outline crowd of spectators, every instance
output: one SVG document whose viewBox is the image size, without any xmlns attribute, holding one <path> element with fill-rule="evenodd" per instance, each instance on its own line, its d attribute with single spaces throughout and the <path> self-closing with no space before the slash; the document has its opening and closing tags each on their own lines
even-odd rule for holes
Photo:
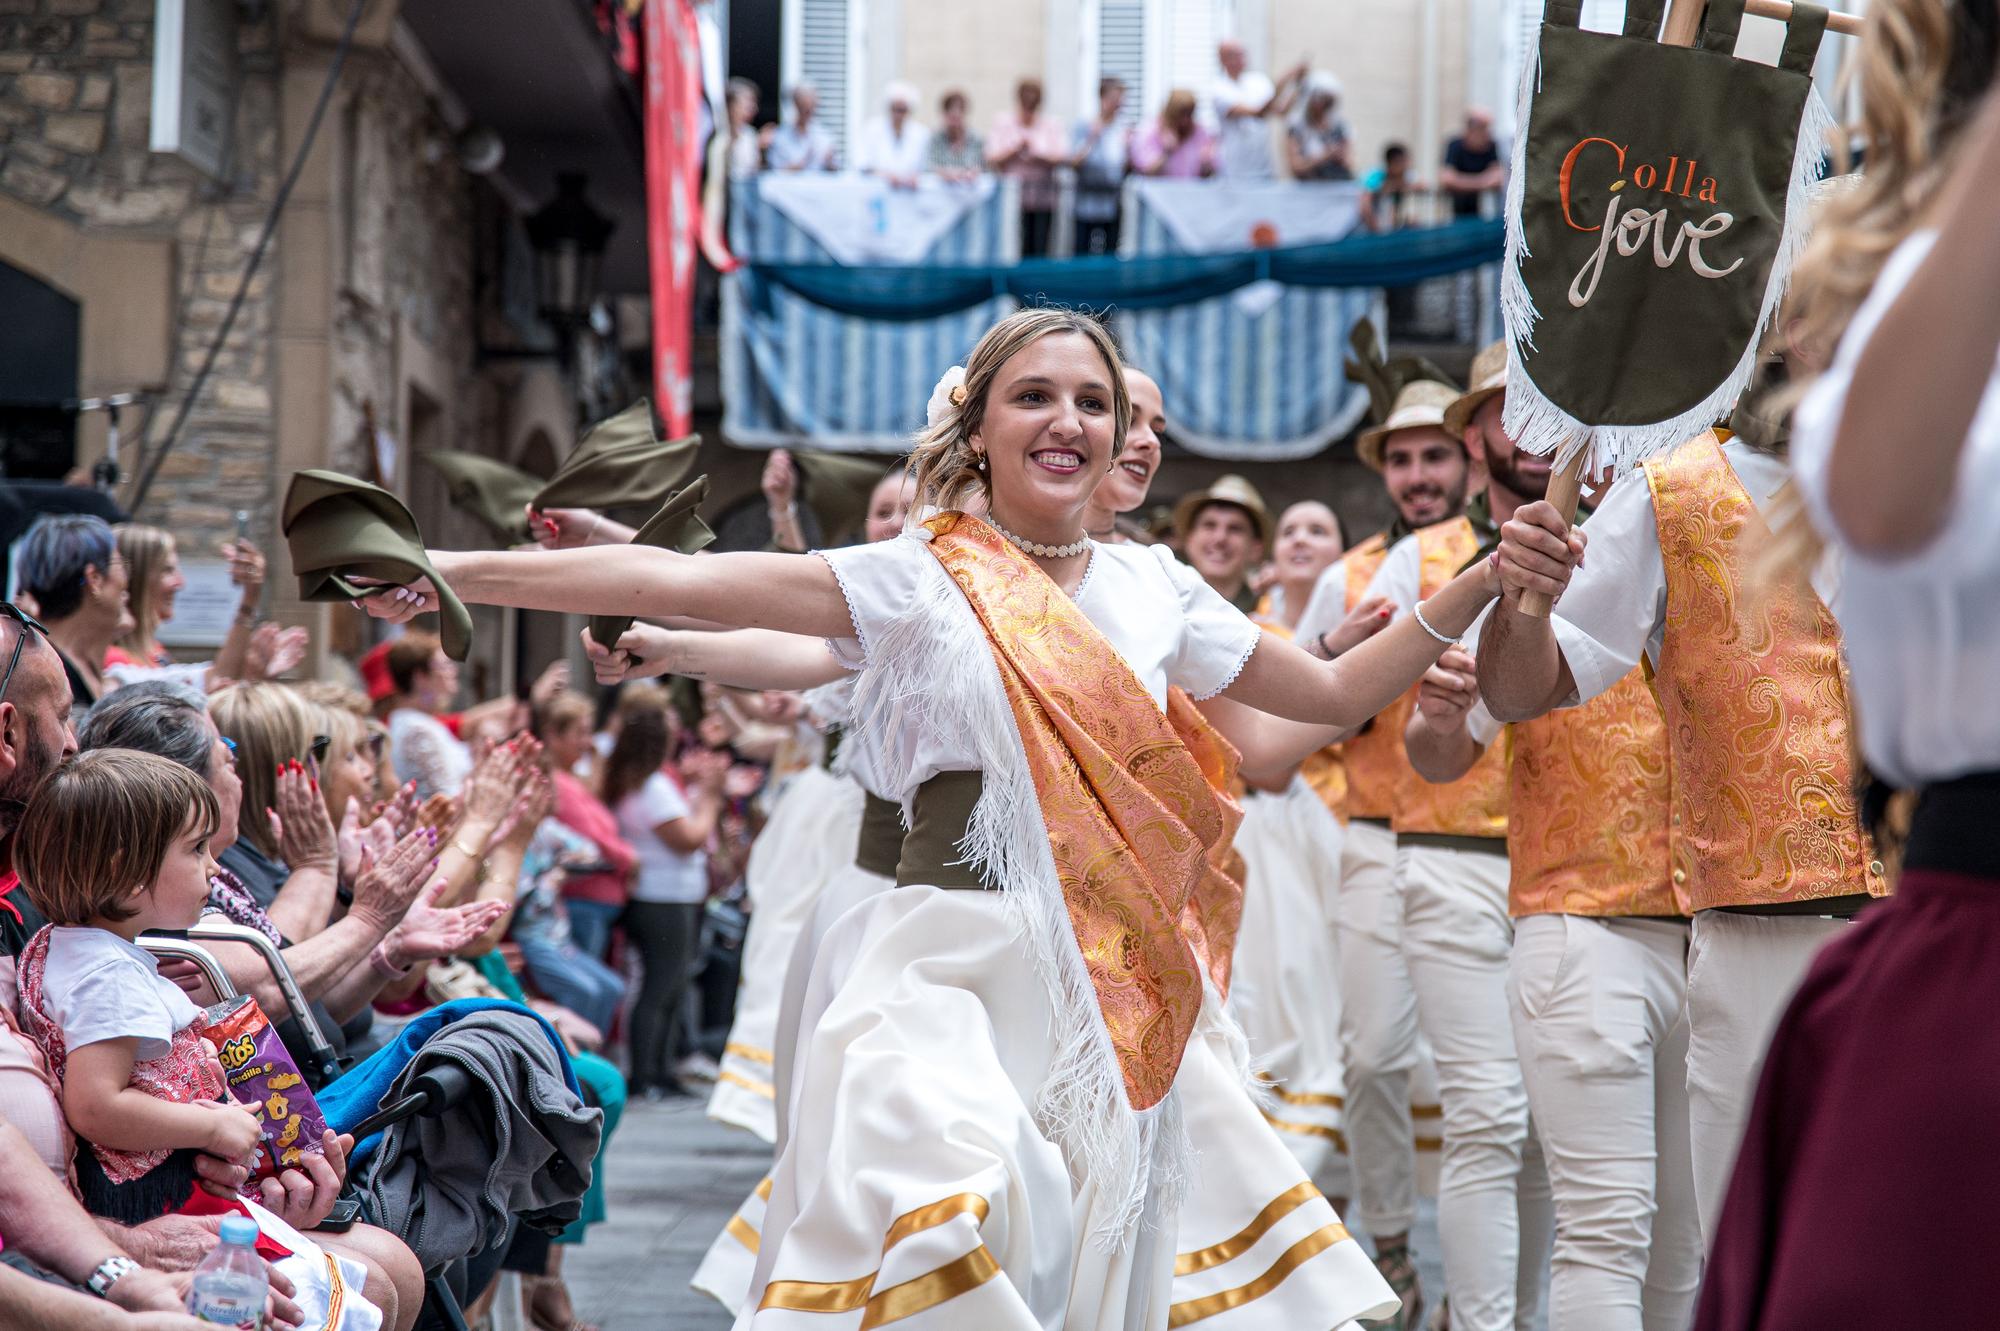
<svg viewBox="0 0 2000 1331">
<path fill-rule="evenodd" d="M 1122 182 L 1129 175 L 1179 179 L 1353 181 L 1363 183 L 1362 226 L 1374 231 L 1396 230 L 1419 222 L 1422 202 L 1435 196 L 1446 217 L 1476 216 L 1505 183 L 1505 148 L 1494 137 L 1491 113 L 1479 108 L 1468 109 L 1463 127 L 1444 144 L 1432 185 L 1413 177 L 1410 149 L 1402 142 L 1388 143 L 1378 164 L 1364 172 L 1355 160 L 1355 132 L 1342 110 L 1343 89 L 1338 77 L 1300 61 L 1275 80 L 1252 67 L 1243 43 L 1226 39 L 1217 47 L 1217 74 L 1207 89 L 1172 88 L 1156 108 L 1133 121 L 1125 115 L 1129 88 L 1116 76 L 1100 80 L 1095 112 L 1065 126 L 1044 115 L 1041 80 L 1026 77 L 1016 84 L 1013 105 L 995 114 L 984 136 L 972 129 L 967 95 L 953 88 L 940 97 L 936 130 L 918 118 L 919 90 L 903 81 L 886 88 L 880 112 L 863 123 L 851 162 L 842 159 L 834 135 L 818 118 L 818 92 L 805 82 L 791 88 L 791 117 L 758 129 L 756 85 L 739 78 L 728 82 L 728 127 L 719 143 L 732 179 L 759 173 L 857 171 L 900 189 L 916 189 L 926 177 L 959 185 L 992 173 L 1018 182 L 1023 257 L 1049 254 L 1061 189 L 1070 189 L 1074 255 L 1101 255 L 1116 251 Z"/>
<path fill-rule="evenodd" d="M 219 1218 L 201 1197 L 249 1195 L 332 1254 L 359 1264 L 388 1331 L 409 1331 L 427 1300 L 426 1278 L 450 1272 L 464 1301 L 492 1298 L 500 1266 L 523 1273 L 524 1314 L 538 1327 L 576 1325 L 559 1258 L 605 1215 L 600 1174 L 530 1226 L 525 1204 L 505 1226 L 445 1254 L 408 1225 L 347 1223 L 342 1197 L 377 1197 L 382 1148 L 350 1170 L 354 1141 L 333 1131 L 296 1165 L 249 1184 L 259 1125 L 209 1080 L 201 1024 L 228 989 L 254 997 L 305 1080 L 331 1105 L 360 1081 L 374 1099 L 463 999 L 506 1000 L 544 1023 L 574 1078 L 577 1115 L 603 1110 L 600 1151 L 627 1097 L 685 1096 L 713 1074 L 733 983 L 695 982 L 727 959 L 711 921 L 729 916 L 780 726 L 764 721 L 765 700 L 633 684 L 604 700 L 572 689 L 563 665 L 546 670 L 521 697 L 466 701 L 458 668 L 433 636 L 410 631 L 367 652 L 354 678 L 298 679 L 302 636 L 257 619 L 264 560 L 246 541 L 227 550 L 244 606 L 214 662 L 179 666 L 159 640 L 182 584 L 170 534 L 76 515 L 41 518 L 17 550 L 19 591 L 0 619 L 0 1324 L 179 1328 L 191 1270 L 218 1240 Z M 315 1324 L 281 1276 L 274 1282 L 277 1325 Z M 149 945 L 187 950 L 189 929 L 221 974 Z M 108 1299 L 85 1292 L 109 1271 Z"/>
</svg>

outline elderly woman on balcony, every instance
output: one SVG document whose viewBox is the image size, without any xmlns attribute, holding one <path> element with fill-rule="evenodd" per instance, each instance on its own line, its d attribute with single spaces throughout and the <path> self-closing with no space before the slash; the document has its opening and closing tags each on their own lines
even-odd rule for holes
<svg viewBox="0 0 2000 1331">
<path fill-rule="evenodd" d="M 1177 179 L 1213 177 L 1217 169 L 1217 140 L 1215 135 L 1196 121 L 1197 99 L 1193 91 L 1175 88 L 1169 95 L 1156 122 L 1146 127 L 1135 136 L 1131 151 L 1131 170 L 1140 175 Z"/>
</svg>

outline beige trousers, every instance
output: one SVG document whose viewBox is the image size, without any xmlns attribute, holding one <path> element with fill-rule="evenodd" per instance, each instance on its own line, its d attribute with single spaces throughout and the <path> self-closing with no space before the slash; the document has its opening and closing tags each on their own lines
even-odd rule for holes
<svg viewBox="0 0 2000 1331">
<path fill-rule="evenodd" d="M 1554 1224 L 1547 1175 L 1533 1131 L 1509 1013 L 1507 985 L 1513 929 L 1507 913 L 1508 863 L 1505 855 L 1405 843 L 1397 851 L 1397 876 L 1404 904 L 1404 944 L 1421 1024 L 1436 1059 L 1443 1112 L 1443 1154 L 1437 1213 L 1453 1331 L 1524 1331 L 1538 1324 Z"/>
<path fill-rule="evenodd" d="M 1819 947 L 1847 927 L 1847 920 L 1813 916 L 1763 916 L 1711 910 L 1695 914 L 1687 971 L 1689 1037 L 1687 1082 L 1696 1199 L 1704 1251 L 1714 1232 L 1771 1034 Z"/>
<path fill-rule="evenodd" d="M 1353 1215 L 1357 1226 L 1376 1236 L 1406 1234 L 1414 1223 L 1417 1189 L 1416 1135 L 1435 1135 L 1436 1120 L 1426 1120 L 1421 1134 L 1412 1114 L 1412 1089 L 1423 1063 L 1414 992 L 1403 953 L 1403 914 L 1394 873 L 1395 838 L 1387 828 L 1355 819 L 1348 824 L 1342 858 L 1342 874 L 1335 913 L 1341 999 L 1340 1033 L 1345 1065 L 1345 1125 L 1354 1179 Z"/>
<path fill-rule="evenodd" d="M 1691 1319 L 1702 1263 L 1688 1136 L 1686 982 L 1689 924 L 1680 921 L 1540 915 L 1517 919 L 1508 986 L 1513 1025 L 1532 1116 L 1547 1160 L 1556 1218 L 1548 1331 L 1682 1331 Z"/>
</svg>

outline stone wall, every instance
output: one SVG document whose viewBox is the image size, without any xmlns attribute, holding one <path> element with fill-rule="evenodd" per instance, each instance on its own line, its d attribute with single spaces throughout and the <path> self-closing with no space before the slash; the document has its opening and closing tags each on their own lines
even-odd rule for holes
<svg viewBox="0 0 2000 1331">
<path fill-rule="evenodd" d="M 334 195 L 337 201 L 330 466 L 359 467 L 364 403 L 372 403 L 375 417 L 409 451 L 411 383 L 442 410 L 442 426 L 431 433 L 430 446 L 474 448 L 491 409 L 475 365 L 471 183 L 449 151 L 451 137 L 413 75 L 389 52 L 365 52 L 351 59 L 327 129 L 335 135 Z M 414 487 L 427 472 L 405 457 L 399 480 Z"/>
<path fill-rule="evenodd" d="M 332 134 L 333 233 L 328 466 L 363 474 L 367 416 L 398 445 L 394 488 L 406 497 L 427 539 L 445 548 L 490 545 L 485 529 L 449 503 L 439 476 L 416 455 L 435 447 L 500 453 L 497 384 L 476 365 L 473 277 L 473 185 L 450 152 L 451 134 L 412 72 L 389 50 L 351 56 L 323 134 Z M 472 696 L 490 696 L 512 682 L 507 612 L 477 607 L 473 656 L 467 663 L 467 687 Z M 334 632 L 338 645 L 352 648 L 367 631 L 352 621 Z M 354 620 L 356 612 L 337 608 L 334 615 Z"/>
<path fill-rule="evenodd" d="M 286 218 L 267 251 L 202 393 L 136 516 L 176 531 L 186 558 L 210 557 L 247 509 L 254 539 L 275 551 L 278 502 L 291 467 L 328 466 L 365 475 L 363 409 L 401 446 L 393 485 L 410 497 L 428 533 L 442 544 L 481 544 L 485 537 L 446 504 L 433 474 L 410 456 L 417 447 L 475 447 L 497 452 L 504 425 L 500 389 L 477 367 L 474 328 L 474 183 L 456 163 L 451 134 L 425 86 L 390 44 L 352 49 Z M 158 394 L 149 419 L 127 414 L 124 503 L 134 498 L 135 436 L 161 440 L 221 325 L 319 86 L 329 47 L 308 37 L 299 0 L 277 0 L 239 28 L 240 94 L 230 178 L 218 182 L 176 158 L 150 152 L 154 0 L 0 0 L 0 194 L 85 237 L 149 237 L 171 275 L 171 316 L 145 334 L 157 341 L 162 382 L 84 384 L 87 393 L 148 390 Z M 279 354 L 302 339 L 325 346 L 325 393 L 308 406 L 312 421 L 284 423 L 310 436 L 305 449 L 280 447 Z M 84 339 L 121 315 L 115 298 L 87 296 L 0 234 L 0 255 L 83 301 Z M 368 632 L 350 610 L 318 614 L 288 603 L 281 578 L 269 592 L 272 608 L 330 633 L 334 646 L 353 648 Z M 82 418 L 77 461 L 86 466 L 102 453 L 102 417 Z M 483 623 L 481 637 L 495 657 L 474 673 L 498 681 L 502 633 Z M 328 224 L 294 227 L 307 214 Z"/>
<path fill-rule="evenodd" d="M 91 233 L 141 236 L 168 241 L 174 269 L 174 317 L 167 331 L 168 383 L 97 385 L 103 391 L 162 390 L 144 433 L 157 440 L 164 430 L 218 328 L 277 182 L 274 21 L 244 24 L 240 31 L 241 90 L 231 180 L 217 183 L 176 158 L 149 152 L 153 0 L 0 0 L 0 193 Z M 139 515 L 178 532 L 190 556 L 208 555 L 233 529 L 234 510 L 248 509 L 268 542 L 273 494 L 269 467 L 271 275 L 275 255 L 267 255 L 199 401 Z M 78 460 L 87 464 L 101 449 L 102 419 L 84 418 Z M 84 323 L 120 318 L 101 298 L 83 309 Z M 128 475 L 137 456 L 125 453 Z"/>
</svg>

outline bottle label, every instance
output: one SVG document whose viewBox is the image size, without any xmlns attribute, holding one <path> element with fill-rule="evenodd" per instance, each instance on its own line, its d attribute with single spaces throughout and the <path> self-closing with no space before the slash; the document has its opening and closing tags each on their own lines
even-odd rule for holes
<svg viewBox="0 0 2000 1331">
<path fill-rule="evenodd" d="M 235 1331 L 262 1331 L 265 1300 L 234 1292 L 197 1289 L 190 1294 L 189 1313 L 198 1321 L 231 1328 Z"/>
</svg>

